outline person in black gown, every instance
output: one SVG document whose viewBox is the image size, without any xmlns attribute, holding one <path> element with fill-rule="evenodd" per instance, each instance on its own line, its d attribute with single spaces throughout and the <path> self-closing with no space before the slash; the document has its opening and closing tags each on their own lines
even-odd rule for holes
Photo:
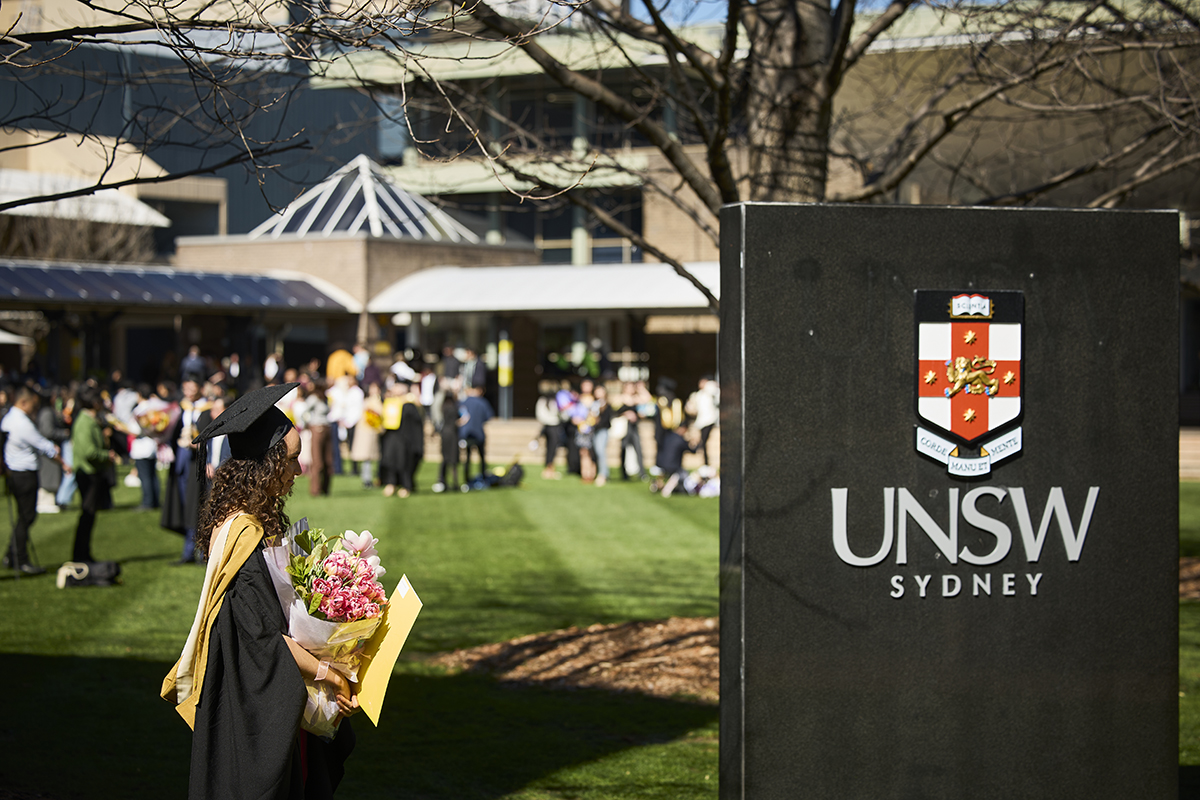
<svg viewBox="0 0 1200 800">
<path fill-rule="evenodd" d="M 344 677 L 286 636 L 287 623 L 263 555 L 263 547 L 285 533 L 289 523 L 283 505 L 299 472 L 299 433 L 273 403 L 296 386 L 291 384 L 253 391 L 236 400 L 196 441 L 227 433 L 232 456 L 216 470 L 211 491 L 201 507 L 197 535 L 197 548 L 209 558 L 197 616 L 180 659 L 164 681 L 162 695 L 194 729 L 188 798 L 300 800 L 331 797 L 344 772 L 344 762 L 355 744 L 349 720 L 342 720 L 335 738 L 327 741 L 301 730 L 300 722 L 307 699 L 305 680 L 327 682 L 335 690 L 340 711 L 346 717 L 358 711 L 357 697 Z"/>
</svg>

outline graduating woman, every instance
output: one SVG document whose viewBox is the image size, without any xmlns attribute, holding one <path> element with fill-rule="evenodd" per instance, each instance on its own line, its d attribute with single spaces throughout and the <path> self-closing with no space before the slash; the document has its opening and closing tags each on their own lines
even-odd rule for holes
<svg viewBox="0 0 1200 800">
<path fill-rule="evenodd" d="M 415 474 L 424 453 L 424 424 L 418 396 L 410 392 L 408 383 L 398 380 L 388 391 L 388 395 L 383 403 L 380 470 L 381 481 L 384 485 L 383 496 L 407 497 L 415 490 Z"/>
<path fill-rule="evenodd" d="M 188 798 L 267 798 L 271 799 L 330 798 L 343 774 L 343 763 L 355 743 L 352 729 L 344 719 L 334 740 L 328 742 L 299 729 L 307 697 L 305 680 L 328 683 L 336 692 L 339 709 L 346 716 L 358 710 L 358 699 L 343 676 L 286 636 L 286 621 L 261 550 L 288 530 L 284 503 L 299 472 L 300 437 L 291 423 L 273 404 L 295 387 L 296 383 L 256 390 L 240 397 L 198 437 L 196 443 L 227 433 L 231 456 L 215 473 L 211 493 L 201 506 L 196 545 L 209 559 L 197 614 L 180 660 L 163 682 L 162 694 L 194 730 Z"/>
</svg>

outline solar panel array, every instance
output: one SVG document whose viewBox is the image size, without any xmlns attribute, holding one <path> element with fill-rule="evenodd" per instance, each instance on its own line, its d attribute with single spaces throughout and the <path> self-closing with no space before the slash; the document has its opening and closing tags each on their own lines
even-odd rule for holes
<svg viewBox="0 0 1200 800">
<path fill-rule="evenodd" d="M 238 309 L 289 309 L 343 312 L 345 307 L 304 280 L 260 276 L 149 268 L 46 264 L 0 261 L 0 301 L 42 304 L 66 304 L 128 305 L 189 308 Z"/>
</svg>

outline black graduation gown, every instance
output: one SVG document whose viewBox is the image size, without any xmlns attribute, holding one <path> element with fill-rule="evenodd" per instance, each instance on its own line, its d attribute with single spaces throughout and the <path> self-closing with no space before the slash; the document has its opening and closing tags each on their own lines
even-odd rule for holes
<svg viewBox="0 0 1200 800">
<path fill-rule="evenodd" d="M 402 406 L 400 428 L 393 430 L 384 430 L 380 438 L 381 458 L 381 478 L 385 484 L 397 484 L 410 491 L 413 487 L 413 476 L 418 465 L 424 454 L 424 435 L 423 416 L 419 405 L 412 399 L 406 398 Z"/>
<path fill-rule="evenodd" d="M 424 427 L 423 416 L 420 406 L 415 403 L 405 403 L 402 409 L 402 417 L 399 431 L 402 448 L 400 484 L 410 491 L 415 488 L 415 475 L 424 454 Z"/>
<path fill-rule="evenodd" d="M 178 489 L 178 462 L 174 461 L 170 464 L 166 474 L 160 523 L 161 527 L 181 533 L 197 527 L 199 506 L 201 502 L 204 483 L 201 479 L 204 473 L 204 448 L 192 448 L 192 458 L 190 463 L 185 497 L 181 499 Z M 202 432 L 212 420 L 211 411 L 203 411 L 196 420 L 197 433 Z M 168 440 L 174 449 L 182 429 L 182 416 L 171 428 Z"/>
<path fill-rule="evenodd" d="M 298 728 L 307 697 L 303 678 L 283 638 L 285 620 L 261 551 L 257 550 L 240 570 L 227 591 L 211 632 L 207 666 L 195 720 L 189 791 L 189 800 L 308 800 L 331 797 L 344 772 L 344 762 L 355 744 L 349 720 L 343 720 L 333 742 L 326 742 Z"/>
<path fill-rule="evenodd" d="M 424 454 L 424 429 L 423 414 L 420 406 L 415 403 L 407 402 L 402 408 L 402 415 L 399 429 L 404 445 L 405 452 L 410 458 L 421 459 Z"/>
</svg>

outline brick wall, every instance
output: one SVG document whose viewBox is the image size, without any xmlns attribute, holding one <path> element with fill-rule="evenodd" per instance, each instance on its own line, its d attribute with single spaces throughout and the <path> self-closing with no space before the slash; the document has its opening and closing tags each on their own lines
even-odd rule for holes
<svg viewBox="0 0 1200 800">
<path fill-rule="evenodd" d="M 686 262 L 719 260 L 719 250 L 715 242 L 697 226 L 693 219 L 678 208 L 673 202 L 648 187 L 643 194 L 643 232 L 648 241 L 664 250 L 667 254 Z M 658 151 L 648 149 L 643 152 L 647 158 L 649 170 L 658 182 L 669 189 L 679 188 L 675 194 L 681 200 L 697 210 L 716 231 L 719 227 L 716 218 L 707 212 L 695 193 L 682 185 L 678 175 Z M 703 165 L 703 148 L 690 146 L 686 151 L 701 167 L 701 172 L 708 172 Z M 644 260 L 658 262 L 657 258 L 647 254 Z"/>
<path fill-rule="evenodd" d="M 418 270 L 439 266 L 496 266 L 537 264 L 539 260 L 534 249 L 398 240 L 358 235 L 321 237 L 268 239 L 248 239 L 242 236 L 220 237 L 180 237 L 173 263 L 176 267 L 249 274 L 286 270 L 311 275 L 336 285 L 364 304 L 389 285 Z"/>
<path fill-rule="evenodd" d="M 387 239 L 373 239 L 368 242 L 368 288 L 370 296 L 375 296 L 392 284 L 417 271 L 435 267 L 458 266 L 522 266 L 540 263 L 540 258 L 534 249 L 484 245 L 429 243 L 420 241 Z"/>
</svg>

